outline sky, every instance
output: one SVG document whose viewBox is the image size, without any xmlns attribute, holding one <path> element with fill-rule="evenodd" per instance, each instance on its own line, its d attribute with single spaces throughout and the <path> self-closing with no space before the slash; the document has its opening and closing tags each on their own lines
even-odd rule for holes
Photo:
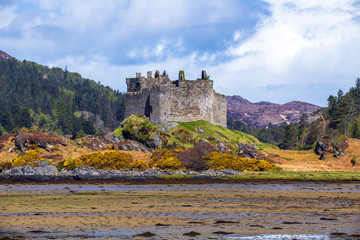
<svg viewBox="0 0 360 240">
<path fill-rule="evenodd" d="M 126 91 L 125 78 L 134 77 L 138 71 L 145 77 L 147 71 L 166 70 L 172 80 L 177 80 L 179 71 L 184 69 L 186 79 L 199 79 L 203 69 L 214 82 L 214 88 L 217 92 L 228 95 L 239 95 L 253 102 L 266 101 L 282 104 L 293 100 L 304 101 L 326 107 L 328 95 L 336 95 L 339 88 L 345 92 L 355 85 L 356 78 L 360 76 L 360 1 L 354 0 L 219 0 L 0 0 L 0 49 L 20 60 L 28 60 L 52 67 L 58 67 L 79 73 L 83 76 L 122 92 Z"/>
</svg>

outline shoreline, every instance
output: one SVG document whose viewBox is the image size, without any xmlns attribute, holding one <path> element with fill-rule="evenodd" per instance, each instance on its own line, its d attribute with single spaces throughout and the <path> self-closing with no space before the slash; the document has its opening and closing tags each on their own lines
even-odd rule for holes
<svg viewBox="0 0 360 240">
<path fill-rule="evenodd" d="M 319 183 L 347 183 L 351 184 L 360 182 L 359 180 L 311 180 L 289 179 L 233 179 L 214 177 L 198 177 L 198 176 L 187 178 L 165 178 L 157 176 L 158 177 L 128 177 L 100 179 L 89 179 L 77 180 L 69 178 L 44 179 L 40 180 L 32 178 L 5 178 L 7 179 L 0 178 L 0 184 L 30 184 L 28 185 L 35 184 L 79 184 L 83 185 L 90 184 L 107 184 L 105 185 L 114 184 L 139 185 L 155 185 L 166 184 L 177 185 L 184 184 L 188 185 L 193 184 L 230 184 L 253 183 L 283 183 L 281 184 L 292 183 L 310 182 Z"/>
<path fill-rule="evenodd" d="M 360 172 L 333 172 L 319 171 L 315 172 L 305 171 L 294 172 L 288 171 L 245 171 L 241 172 L 233 170 L 227 169 L 215 171 L 210 169 L 201 172 L 176 170 L 176 171 L 157 170 L 135 171 L 128 170 L 122 171 L 85 168 L 81 167 L 74 170 L 67 171 L 63 170 L 59 171 L 55 166 L 49 165 L 44 167 L 38 167 L 24 166 L 11 169 L 0 172 L 0 184 L 21 183 L 55 183 L 91 183 L 113 183 L 136 184 L 199 184 L 222 183 L 264 182 L 327 182 L 331 183 L 338 182 L 360 182 Z"/>
</svg>

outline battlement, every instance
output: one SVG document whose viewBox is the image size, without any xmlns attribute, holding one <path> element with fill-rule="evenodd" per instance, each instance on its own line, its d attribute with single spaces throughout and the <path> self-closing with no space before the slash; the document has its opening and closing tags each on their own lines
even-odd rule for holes
<svg viewBox="0 0 360 240">
<path fill-rule="evenodd" d="M 205 69 L 202 71 L 201 78 L 194 80 L 186 80 L 184 71 L 179 71 L 179 79 L 171 81 L 166 71 L 161 74 L 157 69 L 153 77 L 151 71 L 147 71 L 147 77 L 141 76 L 141 73 L 136 73 L 136 78 L 126 78 L 127 89 L 125 117 L 129 117 L 133 114 L 144 114 L 149 117 L 150 121 L 159 124 L 163 124 L 169 121 L 188 121 L 205 120 L 215 124 L 226 126 L 226 96 L 218 94 L 213 90 L 213 82 L 206 73 Z"/>
<path fill-rule="evenodd" d="M 147 88 L 151 88 L 157 86 L 164 86 L 187 87 L 213 88 L 213 81 L 209 79 L 204 69 L 202 72 L 201 78 L 194 80 L 185 80 L 184 72 L 179 70 L 179 79 L 177 80 L 171 81 L 166 71 L 165 70 L 161 76 L 160 73 L 157 69 L 153 78 L 152 74 L 152 70 L 147 72 L 147 77 L 141 76 L 141 73 L 136 73 L 136 78 L 126 78 L 127 88 L 127 92 L 137 92 Z"/>
</svg>

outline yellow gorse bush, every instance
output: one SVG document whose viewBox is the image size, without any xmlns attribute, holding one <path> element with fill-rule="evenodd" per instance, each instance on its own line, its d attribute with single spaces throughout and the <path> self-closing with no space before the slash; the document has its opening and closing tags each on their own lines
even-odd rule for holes
<svg viewBox="0 0 360 240">
<path fill-rule="evenodd" d="M 149 164 L 150 167 L 153 167 L 166 170 L 176 170 L 181 168 L 182 166 L 182 164 L 180 160 L 175 156 L 173 156 L 173 154 L 171 151 L 162 149 L 157 149 L 152 155 Z"/>
<path fill-rule="evenodd" d="M 81 160 L 79 159 L 69 159 L 71 160 L 67 160 L 63 163 L 63 167 L 68 170 L 73 170 L 78 167 L 83 166 L 83 164 Z"/>
<path fill-rule="evenodd" d="M 12 162 L 14 167 L 20 167 L 18 166 L 28 165 L 33 167 L 37 166 L 39 161 L 45 161 L 45 159 L 41 158 L 39 155 L 39 151 L 37 150 L 29 150 L 23 155 L 19 157 L 13 159 Z"/>
<path fill-rule="evenodd" d="M 137 170 L 148 169 L 149 167 L 149 166 L 145 161 L 141 160 L 135 160 L 130 164 L 129 168 L 133 170 Z"/>
<path fill-rule="evenodd" d="M 130 154 L 117 152 L 116 150 L 110 150 L 103 153 L 99 152 L 90 154 L 84 154 L 79 157 L 83 164 L 84 165 L 89 167 L 93 167 L 97 169 L 111 170 L 115 169 L 119 170 L 128 168 L 129 167 L 131 162 L 132 162 L 132 157 Z"/>
<path fill-rule="evenodd" d="M 110 150 L 103 153 L 99 152 L 88 154 L 82 154 L 79 158 L 75 159 L 71 159 L 64 162 L 63 167 L 68 170 L 72 170 L 80 166 L 91 167 L 98 169 L 111 170 L 120 170 L 124 169 L 129 168 L 132 161 L 132 157 L 130 154 L 126 153 L 117 152 L 116 150 Z"/>
<path fill-rule="evenodd" d="M 227 153 L 226 153 L 213 152 L 203 157 L 207 162 L 206 163 L 209 167 L 211 169 L 216 170 L 231 169 L 239 171 L 249 170 L 250 171 L 259 171 L 270 170 L 275 169 L 275 164 L 272 163 L 266 160 L 259 160 L 254 158 L 250 159 L 245 158 L 241 157 L 239 158 Z"/>
</svg>

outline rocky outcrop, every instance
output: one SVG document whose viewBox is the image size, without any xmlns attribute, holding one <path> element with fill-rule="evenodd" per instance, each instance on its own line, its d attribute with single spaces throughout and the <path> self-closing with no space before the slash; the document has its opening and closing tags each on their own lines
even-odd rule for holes
<svg viewBox="0 0 360 240">
<path fill-rule="evenodd" d="M 142 144 L 136 141 L 130 140 L 124 140 L 126 141 L 121 141 L 113 145 L 113 148 L 118 150 L 131 151 L 139 151 L 144 152 L 151 153 L 155 150 L 150 148 L 149 148 Z"/>
<path fill-rule="evenodd" d="M 13 56 L 11 56 L 5 52 L 0 50 L 0 60 L 5 60 L 12 57 Z"/>
<path fill-rule="evenodd" d="M 267 159 L 267 157 L 258 150 L 255 147 L 255 146 L 244 143 L 239 143 L 239 149 L 238 154 L 240 157 L 244 157 L 250 159 L 250 158 L 263 159 Z"/>
<path fill-rule="evenodd" d="M 84 118 L 86 120 L 90 121 L 95 129 L 100 130 L 103 132 L 109 132 L 109 130 L 105 129 L 104 121 L 100 118 L 100 116 L 87 111 L 79 111 L 74 113 L 76 117 L 80 118 Z"/>
<path fill-rule="evenodd" d="M 202 172 L 192 171 L 187 171 L 187 172 L 179 170 L 175 171 L 161 171 L 157 170 L 135 171 L 129 171 L 107 170 L 88 168 L 80 167 L 70 171 L 63 170 L 59 171 L 55 166 L 47 164 L 47 161 L 42 161 L 39 167 L 24 166 L 11 169 L 0 172 L 0 180 L 25 181 L 50 181 L 73 180 L 77 181 L 88 180 L 120 179 L 131 179 L 138 178 L 142 179 L 157 178 L 161 176 L 172 175 L 181 175 L 186 176 L 188 175 L 200 177 L 219 177 L 231 175 L 237 175 L 243 173 L 233 170 L 225 169 L 220 171 L 208 170 Z"/>
<path fill-rule="evenodd" d="M 309 121 L 316 120 L 316 116 L 310 115 L 321 107 L 309 103 L 297 101 L 293 101 L 288 103 L 282 104 L 275 104 L 270 102 L 260 101 L 262 102 L 253 103 L 239 96 L 228 96 L 227 111 L 228 118 L 236 120 L 240 120 L 244 122 L 248 125 L 254 127 L 266 127 L 269 123 L 273 125 L 279 125 L 283 123 L 298 122 L 300 119 L 303 113 L 307 114 L 309 117 Z"/>
</svg>

